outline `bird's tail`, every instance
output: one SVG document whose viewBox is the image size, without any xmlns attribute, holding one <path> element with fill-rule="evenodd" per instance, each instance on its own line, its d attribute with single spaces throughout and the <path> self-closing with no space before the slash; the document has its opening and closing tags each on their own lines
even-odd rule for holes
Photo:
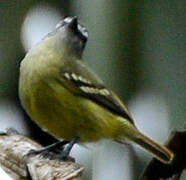
<svg viewBox="0 0 186 180">
<path fill-rule="evenodd" d="M 168 148 L 164 146 L 159 144 L 153 140 L 143 134 L 139 132 L 139 136 L 138 137 L 133 139 L 134 142 L 141 146 L 149 152 L 156 158 L 162 162 L 168 164 L 170 164 L 172 161 L 174 156 L 173 152 L 171 152 Z"/>
<path fill-rule="evenodd" d="M 134 142 L 142 147 L 150 153 L 157 159 L 163 163 L 168 164 L 170 164 L 173 160 L 174 156 L 173 152 L 166 147 L 162 145 L 159 144 L 150 138 L 143 134 L 135 127 L 133 127 L 133 133 L 129 135 L 127 139 L 128 139 L 133 142 Z"/>
</svg>

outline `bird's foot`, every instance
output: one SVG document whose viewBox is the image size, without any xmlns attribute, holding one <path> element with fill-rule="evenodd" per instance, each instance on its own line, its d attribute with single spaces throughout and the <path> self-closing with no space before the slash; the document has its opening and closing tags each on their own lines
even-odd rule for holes
<svg viewBox="0 0 186 180">
<path fill-rule="evenodd" d="M 40 155 L 41 156 L 45 158 L 47 158 L 51 160 L 55 160 L 70 161 L 75 162 L 75 159 L 69 156 L 71 150 L 73 146 L 77 141 L 78 139 L 76 138 L 74 139 L 73 140 L 69 142 L 70 141 L 60 141 L 48 146 L 47 147 L 40 150 L 30 150 L 27 155 L 28 156 Z M 66 147 L 63 146 L 66 145 Z"/>
</svg>

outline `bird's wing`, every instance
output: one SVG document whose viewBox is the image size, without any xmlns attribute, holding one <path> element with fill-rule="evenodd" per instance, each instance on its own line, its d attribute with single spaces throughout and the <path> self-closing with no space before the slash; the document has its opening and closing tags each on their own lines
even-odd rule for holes
<svg viewBox="0 0 186 180">
<path fill-rule="evenodd" d="M 90 99 L 96 103 L 99 104 L 113 112 L 127 119 L 132 123 L 133 123 L 132 117 L 131 116 L 128 110 L 115 93 L 108 89 L 104 86 L 102 81 L 87 67 L 80 61 L 76 60 L 72 62 L 67 61 L 65 65 L 63 65 L 61 69 L 60 74 L 61 79 L 60 80 L 66 88 L 73 92 Z M 73 68 L 73 73 L 72 71 Z"/>
</svg>

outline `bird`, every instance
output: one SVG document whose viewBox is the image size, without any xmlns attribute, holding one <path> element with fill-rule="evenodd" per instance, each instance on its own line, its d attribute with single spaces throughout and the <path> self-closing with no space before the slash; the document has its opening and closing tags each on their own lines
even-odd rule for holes
<svg viewBox="0 0 186 180">
<path fill-rule="evenodd" d="M 80 23 L 78 18 L 76 17 L 66 17 L 57 24 L 53 31 L 48 34 L 36 45 L 29 51 L 21 62 L 20 66 L 19 85 L 19 95 L 22 106 L 31 119 L 44 130 L 61 141 L 49 146 L 39 151 L 34 150 L 35 154 L 44 152 L 44 150 L 53 150 L 57 147 L 67 145 L 62 151 L 61 155 L 63 160 L 68 157 L 73 145 L 77 143 L 81 143 L 96 142 L 103 139 L 110 139 L 119 143 L 124 143 L 128 141 L 134 142 L 142 147 L 150 153 L 158 160 L 165 164 L 169 164 L 173 161 L 174 155 L 172 151 L 165 146 L 161 145 L 145 135 L 137 128 L 131 115 L 127 107 L 118 95 L 110 89 L 106 87 L 102 80 L 91 70 L 83 60 L 82 56 L 88 39 L 88 32 L 85 26 Z"/>
</svg>

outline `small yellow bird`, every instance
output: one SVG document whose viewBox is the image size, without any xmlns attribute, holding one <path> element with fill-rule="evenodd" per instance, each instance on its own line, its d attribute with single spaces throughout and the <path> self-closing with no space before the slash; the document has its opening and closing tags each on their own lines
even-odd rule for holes
<svg viewBox="0 0 186 180">
<path fill-rule="evenodd" d="M 103 83 L 82 61 L 82 56 L 88 37 L 87 29 L 79 23 L 77 17 L 67 17 L 58 24 L 53 32 L 49 33 L 42 41 L 29 51 L 21 63 L 20 69 L 19 90 L 19 94 L 22 105 L 32 120 L 55 137 L 64 139 L 65 141 L 56 144 L 48 149 L 70 142 L 64 151 L 64 157 L 67 157 L 73 145 L 77 142 L 92 142 L 104 139 L 110 139 L 122 143 L 127 140 L 137 143 L 151 153 L 157 159 L 164 163 L 171 163 L 174 156 L 172 152 L 164 146 L 160 145 L 141 133 L 136 127 L 128 110 L 124 104 L 114 92 L 107 88 Z"/>
</svg>

